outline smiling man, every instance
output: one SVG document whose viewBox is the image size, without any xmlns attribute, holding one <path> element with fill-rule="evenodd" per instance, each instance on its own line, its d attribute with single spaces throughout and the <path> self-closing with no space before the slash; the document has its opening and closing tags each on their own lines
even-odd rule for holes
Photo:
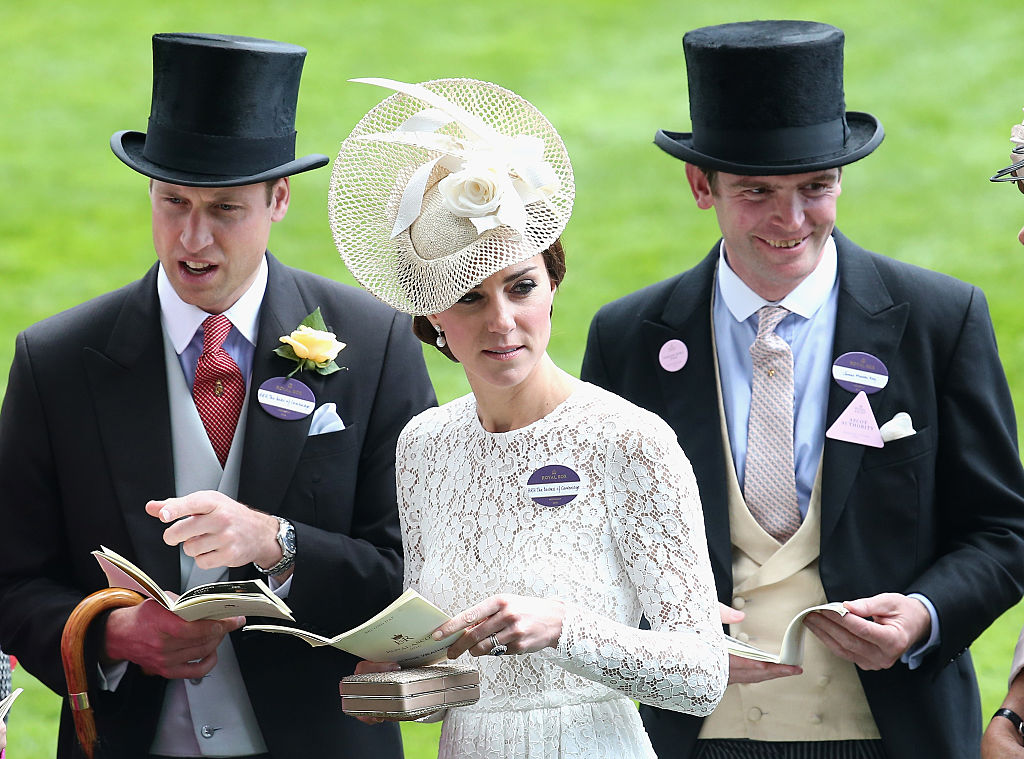
<svg viewBox="0 0 1024 759">
<path fill-rule="evenodd" d="M 163 34 L 153 37 L 154 81 L 148 132 L 119 131 L 110 141 L 117 158 L 149 179 L 153 240 L 158 261 L 142 279 L 28 328 L 19 336 L 0 424 L 0 644 L 52 689 L 64 692 L 60 653 L 61 630 L 75 604 L 108 583 L 90 553 L 104 544 L 137 563 L 163 588 L 177 593 L 209 581 L 263 577 L 287 601 L 299 624 L 328 635 L 357 625 L 391 602 L 402 590 L 402 548 L 395 498 L 394 455 L 397 436 L 409 419 L 435 401 L 408 318 L 353 288 L 285 266 L 267 251 L 271 229 L 289 211 L 291 176 L 325 165 L 329 158 L 318 154 L 295 159 L 295 110 L 305 49 L 284 43 L 223 35 Z M 245 619 L 185 622 L 151 600 L 134 607 L 114 610 L 94 623 L 87 651 L 92 702 L 104 757 L 306 757 L 335 755 L 401 757 L 400 733 L 393 725 L 371 728 L 341 716 L 336 704 L 338 679 L 354 671 L 354 658 L 270 635 L 238 632 Z M 316 310 L 335 335 L 320 331 L 315 356 L 279 356 L 283 335 L 306 351 L 297 327 Z M 69 710 L 64 711 L 57 755 L 76 756 Z M 304 369 L 285 382 L 299 360 Z"/>
<path fill-rule="evenodd" d="M 658 147 L 684 161 L 687 181 L 698 208 L 715 211 L 722 238 L 695 268 L 602 307 L 592 323 L 581 376 L 661 415 L 674 429 L 697 475 L 719 598 L 732 635 L 768 651 L 779 652 L 784 629 L 798 611 L 827 602 L 843 602 L 847 614 L 811 613 L 802 669 L 731 658 L 730 686 L 718 709 L 705 720 L 643 707 L 645 724 L 661 757 L 977 757 L 981 726 L 979 697 L 967 647 L 996 617 L 1021 597 L 1024 574 L 1024 480 L 1017 449 L 1015 418 L 983 294 L 976 287 L 863 250 L 834 229 L 845 166 L 867 156 L 882 142 L 883 130 L 876 117 L 844 107 L 842 30 L 813 22 L 761 21 L 700 28 L 684 36 L 692 132 L 657 132 Z"/>
</svg>

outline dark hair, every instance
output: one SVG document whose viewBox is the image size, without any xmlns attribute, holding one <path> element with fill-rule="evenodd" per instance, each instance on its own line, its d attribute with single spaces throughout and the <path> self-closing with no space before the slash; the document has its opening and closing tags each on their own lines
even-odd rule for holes
<svg viewBox="0 0 1024 759">
<path fill-rule="evenodd" d="M 264 180 L 264 182 L 267 207 L 271 206 L 274 196 L 274 189 L 276 186 L 278 179 Z M 149 188 L 152 192 L 153 179 L 149 178 Z"/>
<path fill-rule="evenodd" d="M 717 191 L 717 180 L 718 170 L 697 166 L 707 179 L 710 189 L 713 194 Z M 841 180 L 843 166 L 838 166 L 838 175 Z M 1021 192 L 1024 192 L 1024 188 L 1022 188 Z"/>
<path fill-rule="evenodd" d="M 565 255 L 561 241 L 558 237 L 549 247 L 542 251 L 542 255 L 549 278 L 556 287 L 563 281 L 566 272 Z M 412 321 L 412 331 L 421 341 L 436 348 L 437 331 L 426 316 L 415 316 Z M 436 349 L 452 361 L 459 362 L 447 346 Z"/>
<path fill-rule="evenodd" d="M 699 168 L 706 178 L 709 184 L 709 188 L 714 195 L 717 189 L 717 177 L 718 171 L 714 169 L 711 169 L 699 166 Z"/>
<path fill-rule="evenodd" d="M 265 188 L 267 207 L 271 206 L 274 196 L 274 192 L 278 179 L 265 180 Z"/>
</svg>

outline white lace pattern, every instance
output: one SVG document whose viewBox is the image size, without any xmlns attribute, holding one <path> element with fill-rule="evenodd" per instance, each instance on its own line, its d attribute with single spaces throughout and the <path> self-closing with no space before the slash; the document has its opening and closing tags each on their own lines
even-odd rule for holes
<svg viewBox="0 0 1024 759">
<path fill-rule="evenodd" d="M 442 731 L 440 757 L 583 757 L 648 758 L 654 755 L 632 700 L 704 716 L 716 706 L 724 691 L 728 670 L 696 483 L 690 466 L 669 427 L 657 417 L 593 385 L 577 383 L 571 396 L 544 418 L 524 428 L 500 435 L 486 432 L 479 423 L 472 394 L 417 416 L 402 433 L 396 457 L 400 512 L 405 543 L 405 582 L 453 615 L 493 594 L 505 593 L 565 600 L 567 611 L 558 647 L 529 655 L 478 658 L 482 693 L 478 704 L 449 711 Z M 540 468 L 555 464 L 573 470 L 582 482 L 576 498 L 558 508 L 537 503 L 526 493 L 527 480 Z M 650 621 L 652 630 L 636 629 L 642 614 Z"/>
</svg>

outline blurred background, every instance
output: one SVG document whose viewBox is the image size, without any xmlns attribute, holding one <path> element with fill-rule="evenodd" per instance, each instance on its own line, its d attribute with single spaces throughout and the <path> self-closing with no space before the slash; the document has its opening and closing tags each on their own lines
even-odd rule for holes
<svg viewBox="0 0 1024 759">
<path fill-rule="evenodd" d="M 551 355 L 561 367 L 577 375 L 590 319 L 601 304 L 695 264 L 718 238 L 714 216 L 694 207 L 680 163 L 652 146 L 655 129 L 689 130 L 682 34 L 697 26 L 758 18 L 810 19 L 835 24 L 846 31 L 846 96 L 848 108 L 873 112 L 885 125 L 887 137 L 876 153 L 844 170 L 838 227 L 864 247 L 965 279 L 985 289 L 1018 410 L 1024 407 L 1024 312 L 1019 295 L 1024 252 L 1015 238 L 1024 218 L 1024 198 L 1009 185 L 991 185 L 986 178 L 1009 162 L 1009 126 L 1021 121 L 1024 89 L 1016 79 L 1022 54 L 1020 4 L 1011 0 L 835 3 L 822 0 L 720 0 L 714 3 L 601 0 L 520 0 L 516 3 L 434 2 L 355 3 L 350 0 L 140 3 L 99 0 L 24 4 L 0 0 L 0 391 L 4 389 L 16 334 L 30 323 L 140 277 L 153 262 L 146 179 L 119 163 L 107 145 L 113 131 L 146 128 L 151 88 L 151 34 L 158 32 L 214 32 L 264 37 L 300 44 L 308 49 L 299 101 L 297 154 L 331 153 L 363 114 L 388 93 L 347 79 L 377 75 L 411 82 L 461 75 L 498 82 L 532 101 L 557 126 L 572 156 L 578 188 L 574 215 L 564 235 L 569 272 L 556 300 Z M 285 263 L 351 282 L 332 244 L 325 206 L 329 167 L 294 178 L 289 216 L 273 230 L 270 249 Z M 52 756 L 59 700 L 18 667 L 14 684 L 28 690 L 11 710 L 8 753 L 11 758 Z M 1024 607 L 1016 607 L 999 620 L 973 647 L 987 715 L 999 704 Z M 442 402 L 469 391 L 460 368 L 430 350 L 427 362 Z M 437 726 L 412 725 L 406 731 L 408 757 L 435 756 Z"/>
</svg>

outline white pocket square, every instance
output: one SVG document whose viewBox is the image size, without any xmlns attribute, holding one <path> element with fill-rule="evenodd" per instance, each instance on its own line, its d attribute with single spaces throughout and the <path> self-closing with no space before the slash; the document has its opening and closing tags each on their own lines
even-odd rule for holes
<svg viewBox="0 0 1024 759">
<path fill-rule="evenodd" d="M 309 436 L 313 436 L 337 431 L 341 431 L 345 429 L 345 425 L 341 418 L 337 412 L 335 403 L 331 402 L 322 405 L 315 410 L 313 416 L 308 434 Z"/>
<path fill-rule="evenodd" d="M 883 442 L 887 442 L 911 436 L 916 434 L 910 415 L 905 412 L 899 412 L 889 421 L 882 425 L 879 429 Z"/>
</svg>

